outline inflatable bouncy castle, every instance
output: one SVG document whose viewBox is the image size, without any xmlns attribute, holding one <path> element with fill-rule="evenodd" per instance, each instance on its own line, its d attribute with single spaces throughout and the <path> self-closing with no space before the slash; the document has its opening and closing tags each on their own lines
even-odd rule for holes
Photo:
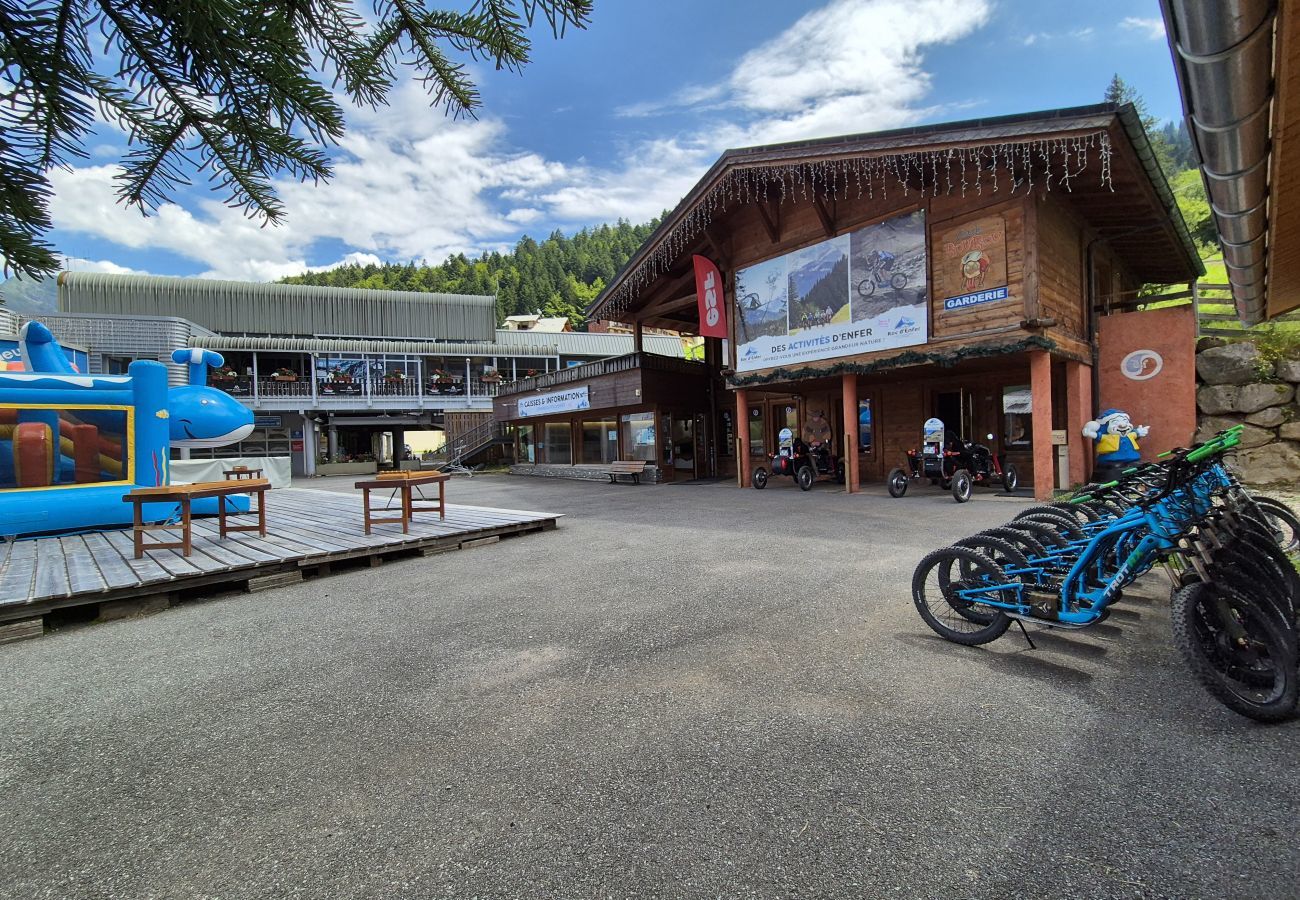
<svg viewBox="0 0 1300 900">
<path fill-rule="evenodd" d="M 0 372 L 0 538 L 127 525 L 131 520 L 131 508 L 121 498 L 135 487 L 170 484 L 169 461 L 171 446 L 219 446 L 245 438 L 252 430 L 252 413 L 224 392 L 205 386 L 207 367 L 222 364 L 220 354 L 199 350 L 177 350 L 172 359 L 190 366 L 190 385 L 168 389 L 166 366 L 154 361 L 133 361 L 126 375 L 78 375 L 48 330 L 38 322 L 28 322 L 19 336 L 25 372 Z M 174 514 L 173 504 L 146 504 L 145 515 L 151 521 L 162 521 Z"/>
</svg>

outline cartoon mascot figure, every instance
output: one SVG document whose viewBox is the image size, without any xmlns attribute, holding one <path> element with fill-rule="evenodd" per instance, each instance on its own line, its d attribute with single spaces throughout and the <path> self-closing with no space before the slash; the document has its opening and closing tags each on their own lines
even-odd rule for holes
<svg viewBox="0 0 1300 900">
<path fill-rule="evenodd" d="M 964 282 L 964 291 L 975 291 L 983 288 L 991 261 L 987 253 L 981 250 L 973 250 L 966 253 L 961 260 L 961 271 Z"/>
<path fill-rule="evenodd" d="M 1138 438 L 1145 438 L 1149 432 L 1149 426 L 1134 426 L 1127 412 L 1115 409 L 1107 409 L 1098 419 L 1087 422 L 1082 430 L 1083 436 L 1094 440 L 1096 468 L 1093 480 L 1102 481 L 1111 480 L 1119 471 L 1137 462 L 1140 458 Z"/>
</svg>

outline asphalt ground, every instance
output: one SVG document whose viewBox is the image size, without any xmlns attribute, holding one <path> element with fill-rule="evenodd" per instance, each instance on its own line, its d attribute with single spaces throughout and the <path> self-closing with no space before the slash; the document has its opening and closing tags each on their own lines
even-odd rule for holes
<svg viewBox="0 0 1300 900">
<path fill-rule="evenodd" d="M 848 497 L 824 485 L 804 495 L 782 481 L 761 492 L 714 484 L 630 487 L 481 475 L 452 482 L 450 501 L 565 513 L 559 530 L 430 558 L 395 562 L 253 595 L 226 594 L 145 617 L 66 629 L 0 650 L 0 896 L 17 898 L 274 897 L 1291 897 L 1300 895 L 1299 723 L 1263 728 L 1228 712 L 1194 684 L 1170 644 L 1167 603 L 1158 580 L 1131 594 L 1108 622 L 1071 635 L 1036 631 L 1032 652 L 1015 629 L 984 649 L 947 644 L 927 630 L 909 600 L 910 571 L 925 551 L 1009 518 L 1023 502 L 981 492 L 964 507 L 928 488 L 894 501 L 879 491 Z M 311 486 L 347 490 L 347 480 L 318 480 Z"/>
</svg>

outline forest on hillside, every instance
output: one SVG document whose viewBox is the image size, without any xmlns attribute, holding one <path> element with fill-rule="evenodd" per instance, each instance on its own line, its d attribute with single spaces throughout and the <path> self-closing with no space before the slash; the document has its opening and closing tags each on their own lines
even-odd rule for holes
<svg viewBox="0 0 1300 900">
<path fill-rule="evenodd" d="M 499 321 L 510 315 L 538 313 L 568 317 L 576 328 L 585 325 L 585 310 L 656 227 L 658 220 L 636 226 L 623 221 L 582 230 L 570 237 L 557 230 L 540 243 L 525 235 L 509 253 L 491 252 L 472 259 L 460 253 L 437 265 L 406 263 L 351 265 L 285 278 L 284 283 L 484 295 L 496 294 Z"/>
</svg>

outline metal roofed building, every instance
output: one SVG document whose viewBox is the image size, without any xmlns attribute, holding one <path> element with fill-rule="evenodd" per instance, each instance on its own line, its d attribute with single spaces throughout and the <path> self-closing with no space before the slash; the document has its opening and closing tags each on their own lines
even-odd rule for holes
<svg viewBox="0 0 1300 900">
<path fill-rule="evenodd" d="M 450 444 L 488 445 L 497 430 L 491 425 L 492 398 L 502 384 L 632 351 L 632 336 L 497 329 L 494 297 L 247 283 L 166 277 L 63 273 L 58 279 L 59 312 L 44 318 L 58 338 L 88 348 L 91 373 L 122 371 L 131 359 L 150 358 L 170 365 L 173 383 L 184 383 L 184 368 L 170 364 L 169 353 L 178 346 L 192 346 L 220 351 L 227 364 L 209 375 L 210 383 L 229 392 L 255 411 L 257 427 L 248 440 L 232 447 L 194 453 L 218 458 L 291 455 L 295 474 L 322 474 L 400 464 L 406 431 L 443 430 Z M 656 338 L 646 350 L 681 358 L 683 345 L 675 338 Z"/>
</svg>

